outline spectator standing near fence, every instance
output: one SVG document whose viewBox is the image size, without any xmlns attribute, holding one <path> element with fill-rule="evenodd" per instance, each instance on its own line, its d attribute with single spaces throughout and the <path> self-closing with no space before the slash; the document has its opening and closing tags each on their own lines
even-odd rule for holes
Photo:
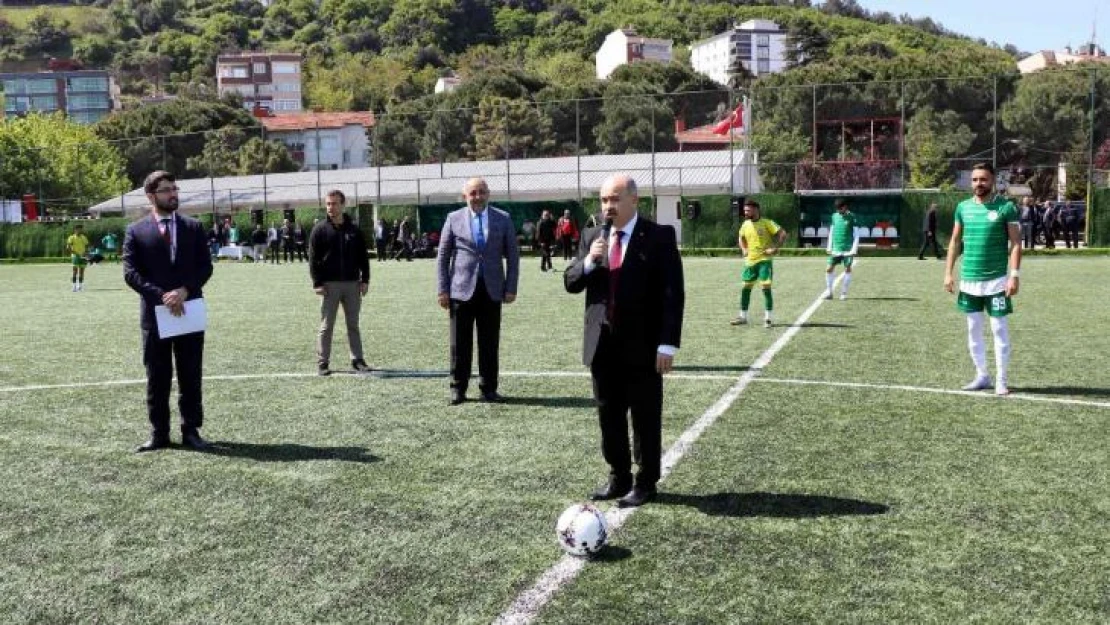
<svg viewBox="0 0 1110 625">
<path fill-rule="evenodd" d="M 1011 298 L 1018 293 L 1021 258 L 1020 217 L 1014 205 L 1002 196 L 993 196 L 995 170 L 989 162 L 975 165 L 972 172 L 973 197 L 957 204 L 952 235 L 947 256 L 944 288 L 951 293 L 958 292 L 957 307 L 966 314 L 969 352 L 976 370 L 976 378 L 962 389 L 969 391 L 988 389 L 992 384 L 987 365 L 984 331 L 985 316 L 989 316 L 996 361 L 995 393 L 999 395 L 1008 395 L 1008 367 L 1011 350 L 1007 316 L 1013 311 Z M 958 285 L 954 276 L 955 262 L 963 254 Z"/>
<path fill-rule="evenodd" d="M 852 275 L 853 262 L 858 250 L 859 239 L 856 233 L 857 221 L 855 215 L 850 212 L 847 200 L 841 199 L 836 202 L 834 214 L 832 216 L 832 226 L 826 250 L 828 255 L 825 279 L 826 284 L 825 299 L 833 299 L 835 268 L 838 264 L 843 265 L 843 269 L 840 300 L 846 299 Z"/>
<path fill-rule="evenodd" d="M 553 250 L 556 240 L 556 222 L 550 210 L 544 210 L 542 214 L 536 229 L 536 240 L 541 252 L 541 271 L 545 272 L 553 268 L 552 258 Z"/>
<path fill-rule="evenodd" d="M 939 247 L 937 232 L 937 207 L 936 203 L 930 203 L 922 222 L 922 244 L 919 251 L 918 260 L 924 260 L 924 253 L 931 242 L 936 259 L 942 259 L 942 252 Z"/>
<path fill-rule="evenodd" d="M 765 312 L 764 325 L 768 328 L 772 328 L 773 300 L 773 268 L 772 259 L 785 240 L 787 232 L 772 220 L 761 217 L 761 210 L 758 202 L 748 199 L 743 206 L 746 219 L 739 231 L 739 245 L 745 258 L 745 264 L 742 274 L 742 284 L 739 316 L 731 321 L 731 325 L 742 325 L 747 323 L 752 289 L 758 280 L 763 294 Z"/>
<path fill-rule="evenodd" d="M 1050 250 L 1055 248 L 1057 214 L 1057 210 L 1051 200 L 1046 200 L 1044 204 L 1044 209 L 1041 216 L 1041 225 L 1045 240 L 1045 247 Z"/>
<path fill-rule="evenodd" d="M 1031 196 L 1025 196 L 1022 200 L 1022 204 L 1019 216 L 1023 249 L 1034 249 L 1038 211 Z"/>
<path fill-rule="evenodd" d="M 101 238 L 101 245 L 103 249 L 107 260 L 112 261 L 119 261 L 118 250 L 118 240 L 115 234 L 110 231 Z"/>
<path fill-rule="evenodd" d="M 84 233 L 83 224 L 77 224 L 74 228 L 74 232 L 66 239 L 66 251 L 71 255 L 72 275 L 71 273 L 72 292 L 78 292 L 83 290 L 84 275 L 87 264 L 86 254 L 89 247 L 89 242 L 87 237 Z"/>
<path fill-rule="evenodd" d="M 1078 209 L 1069 204 L 1065 204 L 1060 210 L 1059 215 L 1059 220 L 1061 225 L 1066 248 L 1073 249 L 1079 249 L 1079 228 L 1080 218 Z"/>
<path fill-rule="evenodd" d="M 267 244 L 267 234 L 262 228 L 261 224 L 256 224 L 251 235 L 251 241 L 253 249 L 255 262 L 260 265 L 265 259 Z"/>
<path fill-rule="evenodd" d="M 564 261 L 568 261 L 574 258 L 574 244 L 578 237 L 578 231 L 570 212 L 570 210 L 564 210 L 563 216 L 557 221 L 557 232 L 562 249 Z"/>
</svg>

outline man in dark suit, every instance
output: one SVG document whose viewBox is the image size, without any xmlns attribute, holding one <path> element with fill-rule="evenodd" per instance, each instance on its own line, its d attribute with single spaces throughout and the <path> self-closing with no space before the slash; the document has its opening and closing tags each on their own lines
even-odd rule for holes
<svg viewBox="0 0 1110 625">
<path fill-rule="evenodd" d="M 497 391 L 499 370 L 498 358 L 502 302 L 510 304 L 516 299 L 519 274 L 519 250 L 512 220 L 506 212 L 488 205 L 489 191 L 487 183 L 479 177 L 466 182 L 462 190 L 467 206 L 448 214 L 441 233 L 437 257 L 438 287 L 438 304 L 450 312 L 450 405 L 463 403 L 471 374 L 474 329 L 477 328 L 479 372 L 479 387 L 484 401 L 495 402 L 503 400 Z"/>
<path fill-rule="evenodd" d="M 600 195 L 605 225 L 584 230 L 576 259 L 567 269 L 563 279 L 568 293 L 586 292 L 583 355 L 583 363 L 590 367 L 600 423 L 602 453 L 611 470 L 607 484 L 591 496 L 596 500 L 617 499 L 619 507 L 637 507 L 655 498 L 662 451 L 662 375 L 670 372 L 680 342 L 684 305 L 683 271 L 673 227 L 659 225 L 637 214 L 638 193 L 634 180 L 626 176 L 613 176 L 602 185 Z M 630 453 L 628 438 L 628 412 L 631 416 L 634 453 Z M 634 458 L 639 468 L 634 483 L 630 467 Z"/>
<path fill-rule="evenodd" d="M 147 406 L 151 429 L 151 439 L 137 448 L 138 453 L 169 447 L 170 410 L 169 405 L 174 359 L 177 364 L 182 441 L 185 446 L 198 450 L 207 449 L 209 445 L 200 435 L 199 430 L 203 423 L 202 392 L 202 365 L 204 331 L 160 339 L 155 314 L 155 307 L 162 304 L 175 316 L 183 315 L 186 301 L 202 298 L 202 288 L 211 276 L 213 269 L 205 231 L 197 220 L 177 214 L 178 192 L 174 176 L 166 171 L 154 171 L 144 180 L 144 190 L 151 205 L 151 212 L 128 226 L 123 247 L 123 268 L 125 282 L 140 295 L 140 326 L 142 334 L 143 358 L 147 376 Z"/>
</svg>

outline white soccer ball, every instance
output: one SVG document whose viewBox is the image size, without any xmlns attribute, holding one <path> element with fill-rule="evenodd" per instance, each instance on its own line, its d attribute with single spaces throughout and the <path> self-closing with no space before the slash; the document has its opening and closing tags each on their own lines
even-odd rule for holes
<svg viewBox="0 0 1110 625">
<path fill-rule="evenodd" d="M 604 546 L 608 537 L 608 527 L 604 514 L 592 505 L 583 503 L 570 506 L 560 515 L 556 525 L 556 536 L 562 548 L 569 554 L 576 556 L 587 556 L 597 554 Z"/>
</svg>

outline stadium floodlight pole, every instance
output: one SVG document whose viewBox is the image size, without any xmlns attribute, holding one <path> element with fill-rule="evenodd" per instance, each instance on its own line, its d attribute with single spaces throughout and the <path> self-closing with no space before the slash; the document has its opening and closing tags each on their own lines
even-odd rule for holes
<svg viewBox="0 0 1110 625">
<path fill-rule="evenodd" d="M 1094 184 L 1095 128 L 1096 75 L 1093 69 L 1089 72 L 1090 79 L 1089 84 L 1089 138 L 1086 195 L 1086 208 L 1088 217 L 1085 221 L 1084 234 L 1084 239 L 1089 247 L 1091 227 L 1093 219 L 1089 218 L 1092 214 Z"/>
<path fill-rule="evenodd" d="M 993 103 L 992 126 L 992 164 L 995 171 L 997 171 L 998 139 L 998 75 L 993 76 Z"/>
<path fill-rule="evenodd" d="M 736 195 L 735 184 L 735 152 L 733 142 L 733 131 L 731 122 L 728 129 L 729 172 L 729 196 Z M 731 86 L 728 89 L 728 111 L 735 111 L 736 106 L 734 95 L 734 91 Z"/>
<path fill-rule="evenodd" d="M 318 209 L 323 210 L 322 200 L 321 161 L 321 147 L 320 136 L 319 121 L 318 118 L 315 122 L 315 147 L 316 163 Z"/>
<path fill-rule="evenodd" d="M 812 88 L 811 115 L 812 141 L 812 150 L 814 164 L 817 160 L 817 139 L 818 141 L 816 122 L 817 94 L 817 85 L 815 84 Z"/>
<path fill-rule="evenodd" d="M 375 124 L 373 130 L 373 138 L 372 153 L 371 157 L 374 159 L 376 167 L 376 197 L 375 214 L 377 214 L 378 208 L 381 204 L 381 167 L 380 146 L 378 142 L 379 128 L 380 124 L 375 116 Z"/>
<path fill-rule="evenodd" d="M 508 118 L 509 114 L 508 104 L 507 100 L 502 103 L 503 121 L 504 143 L 504 151 L 506 170 L 506 196 L 508 201 L 512 201 L 511 172 L 511 162 L 510 143 Z"/>
<path fill-rule="evenodd" d="M 263 211 L 268 210 L 268 194 L 267 171 L 266 145 L 267 145 L 266 127 L 262 124 L 260 132 L 262 143 L 263 164 L 262 171 L 263 201 Z"/>
<path fill-rule="evenodd" d="M 578 201 L 581 206 L 582 199 L 581 162 L 581 118 L 580 107 L 581 99 L 575 99 L 575 126 L 576 140 L 575 144 L 576 164 L 576 182 Z"/>
</svg>

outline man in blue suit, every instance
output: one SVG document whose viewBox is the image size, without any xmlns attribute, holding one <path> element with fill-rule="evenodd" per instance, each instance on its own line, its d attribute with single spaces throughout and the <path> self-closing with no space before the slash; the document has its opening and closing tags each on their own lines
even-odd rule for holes
<svg viewBox="0 0 1110 625">
<path fill-rule="evenodd" d="M 174 316 L 184 315 L 185 301 L 202 298 L 202 288 L 211 277 L 213 269 L 205 230 L 197 220 L 178 214 L 178 189 L 173 175 L 164 171 L 154 171 L 144 180 L 144 190 L 151 205 L 151 212 L 129 225 L 124 240 L 122 261 L 125 282 L 140 295 L 140 323 L 147 380 L 147 406 L 151 429 L 151 439 L 137 448 L 138 453 L 169 447 L 170 410 L 169 405 L 174 359 L 177 365 L 182 441 L 185 446 L 198 450 L 208 449 L 209 445 L 200 435 L 199 430 L 203 423 L 202 395 L 201 390 L 204 331 L 160 339 L 155 314 L 155 307 L 164 304 Z"/>
<path fill-rule="evenodd" d="M 450 405 L 458 405 L 464 401 L 471 373 L 474 329 L 476 325 L 478 344 L 479 386 L 483 401 L 497 402 L 503 399 L 498 393 L 498 358 L 502 302 L 511 304 L 516 298 L 519 273 L 519 251 L 513 222 L 506 212 L 488 205 L 489 188 L 485 180 L 474 177 L 463 186 L 463 197 L 468 205 L 449 214 L 442 229 L 437 258 L 438 284 L 438 304 L 450 312 Z"/>
</svg>

